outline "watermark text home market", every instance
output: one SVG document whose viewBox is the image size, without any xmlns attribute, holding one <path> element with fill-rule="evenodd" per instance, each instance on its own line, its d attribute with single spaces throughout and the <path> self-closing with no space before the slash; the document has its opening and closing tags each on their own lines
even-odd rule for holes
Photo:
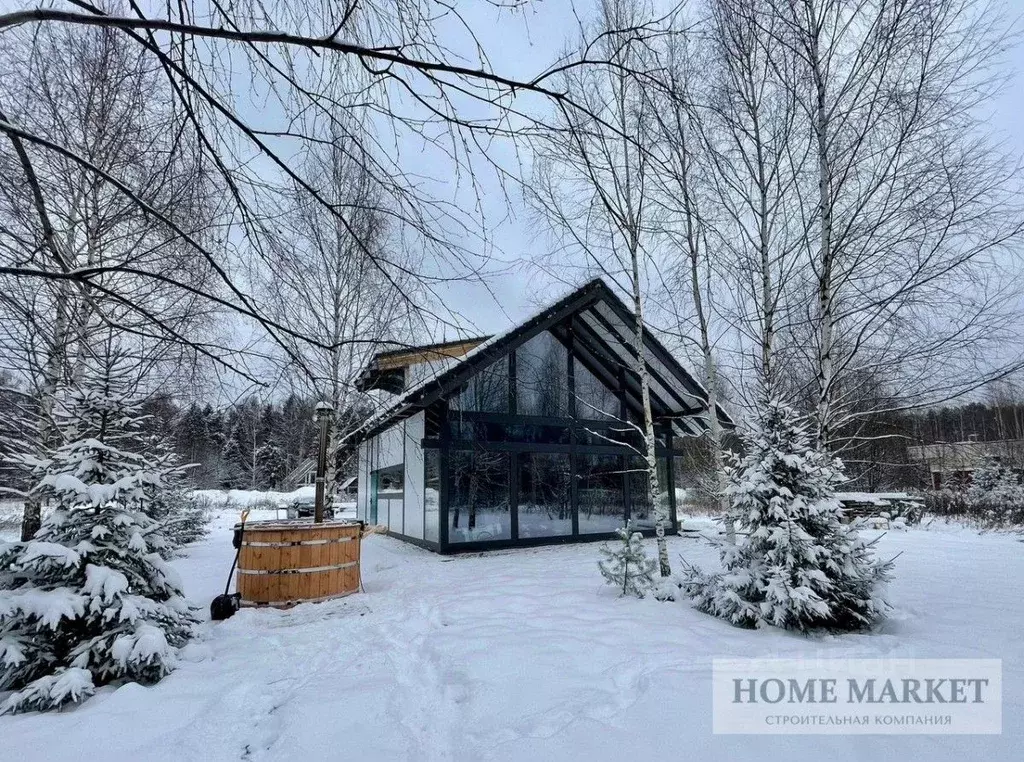
<svg viewBox="0 0 1024 762">
<path fill-rule="evenodd" d="M 986 678 L 913 678 L 891 679 L 867 678 L 859 679 L 851 677 L 842 681 L 834 678 L 781 679 L 733 678 L 733 704 L 834 704 L 841 702 L 852 704 L 952 704 L 985 703 L 990 681 Z"/>
</svg>

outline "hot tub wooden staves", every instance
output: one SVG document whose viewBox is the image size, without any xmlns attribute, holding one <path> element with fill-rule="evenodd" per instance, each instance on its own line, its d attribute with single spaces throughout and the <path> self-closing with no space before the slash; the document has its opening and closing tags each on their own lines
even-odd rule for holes
<svg viewBox="0 0 1024 762">
<path fill-rule="evenodd" d="M 360 577 L 360 547 L 361 529 L 358 523 L 336 522 L 315 523 L 308 521 L 269 521 L 245 524 L 237 571 L 237 589 L 241 596 L 241 605 L 249 607 L 269 606 L 285 608 L 304 602 L 320 602 L 358 592 Z"/>
</svg>

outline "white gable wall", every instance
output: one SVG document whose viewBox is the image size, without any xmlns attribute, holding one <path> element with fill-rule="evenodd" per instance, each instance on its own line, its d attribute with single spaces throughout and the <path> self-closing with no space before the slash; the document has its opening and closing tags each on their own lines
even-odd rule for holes
<svg viewBox="0 0 1024 762">
<path fill-rule="evenodd" d="M 423 539 L 423 491 L 424 467 L 421 441 L 424 435 L 425 420 L 424 413 L 420 412 L 360 444 L 358 448 L 359 468 L 359 480 L 357 498 L 357 517 L 371 522 L 370 507 L 371 473 L 383 468 L 404 464 L 404 496 L 401 512 L 396 501 L 381 500 L 378 504 L 376 523 L 386 525 L 391 531 L 419 539 Z"/>
<path fill-rule="evenodd" d="M 370 443 L 368 441 L 358 444 L 358 472 L 356 510 L 356 515 L 358 519 L 366 521 L 368 516 L 369 496 L 369 473 L 370 469 L 369 448 Z"/>
<path fill-rule="evenodd" d="M 404 534 L 410 538 L 424 539 L 424 465 L 422 443 L 425 431 L 425 415 L 422 411 L 405 421 L 405 471 Z"/>
</svg>

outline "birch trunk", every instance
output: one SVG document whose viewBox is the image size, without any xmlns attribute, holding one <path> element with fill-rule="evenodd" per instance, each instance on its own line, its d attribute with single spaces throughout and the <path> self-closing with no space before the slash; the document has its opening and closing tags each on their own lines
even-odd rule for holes
<svg viewBox="0 0 1024 762">
<path fill-rule="evenodd" d="M 638 243 L 635 236 L 630 242 L 633 300 L 636 319 L 635 347 L 636 359 L 635 369 L 640 381 L 643 412 L 643 429 L 645 448 L 645 457 L 648 474 L 649 500 L 653 510 L 660 577 L 666 578 L 671 576 L 671 568 L 668 556 L 665 528 L 670 519 L 665 506 L 660 499 L 653 421 L 650 398 L 649 379 L 644 338 L 643 305 L 640 282 Z"/>
<path fill-rule="evenodd" d="M 819 229 L 818 253 L 817 318 L 816 393 L 817 444 L 821 448 L 828 448 L 831 439 L 832 401 L 835 389 L 835 323 L 833 274 L 834 270 L 833 229 L 833 205 L 831 195 L 831 169 L 829 159 L 829 117 L 826 104 L 826 85 L 816 24 L 809 24 L 807 41 L 808 55 L 814 89 L 814 112 L 813 125 L 817 165 L 817 182 Z"/>
<path fill-rule="evenodd" d="M 56 319 L 37 398 L 39 417 L 36 426 L 36 451 L 43 454 L 55 438 L 54 415 L 55 400 L 63 364 L 67 327 L 67 315 L 66 302 L 60 298 L 56 307 Z M 25 500 L 21 526 L 21 538 L 23 542 L 31 540 L 41 527 L 41 502 L 33 495 Z"/>
<path fill-rule="evenodd" d="M 691 248 L 691 279 L 692 295 L 698 322 L 708 398 L 708 430 L 712 451 L 712 465 L 714 469 L 717 492 L 716 497 L 725 527 L 727 540 L 731 544 L 735 544 L 735 526 L 730 514 L 730 504 L 725 492 L 727 481 L 725 471 L 723 433 L 721 422 L 717 414 L 718 398 L 718 377 L 710 340 L 707 318 L 700 289 L 698 270 L 698 256 L 695 248 Z"/>
<path fill-rule="evenodd" d="M 666 167 L 666 179 L 662 192 L 666 195 L 664 205 L 670 213 L 669 219 L 679 219 L 684 230 L 685 269 L 680 268 L 679 289 L 689 288 L 703 365 L 703 379 L 708 395 L 708 427 L 715 484 L 714 491 L 729 542 L 735 543 L 735 532 L 729 513 L 729 502 L 724 493 L 727 482 L 724 469 L 722 425 L 717 413 L 719 380 L 710 328 L 712 297 L 712 268 L 707 237 L 714 224 L 714 215 L 707 212 L 718 205 L 714 200 L 716 185 L 706 179 L 716 171 L 715 148 L 705 121 L 707 115 L 693 105 L 703 99 L 697 92 L 707 85 L 702 81 L 691 91 L 691 72 L 698 71 L 706 61 L 677 42 L 669 46 L 668 55 L 671 65 L 671 90 L 664 109 L 656 110 L 654 119 L 660 131 L 659 139 L 667 145 L 670 159 Z M 686 336 L 691 330 L 691 322 L 676 314 L 679 336 Z M 707 267 L 707 300 L 702 291 L 701 266 Z M 666 112 L 672 115 L 667 119 L 663 116 Z"/>
</svg>

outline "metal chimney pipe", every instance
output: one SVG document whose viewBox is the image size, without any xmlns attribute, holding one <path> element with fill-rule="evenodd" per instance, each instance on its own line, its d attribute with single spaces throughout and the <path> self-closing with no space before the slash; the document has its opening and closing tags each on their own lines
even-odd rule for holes
<svg viewBox="0 0 1024 762">
<path fill-rule="evenodd" d="M 328 447 L 330 426 L 334 411 L 332 406 L 326 402 L 320 402 L 316 404 L 314 419 L 320 426 L 318 455 L 315 486 L 314 524 L 323 523 L 326 479 L 327 451 Z"/>
</svg>

